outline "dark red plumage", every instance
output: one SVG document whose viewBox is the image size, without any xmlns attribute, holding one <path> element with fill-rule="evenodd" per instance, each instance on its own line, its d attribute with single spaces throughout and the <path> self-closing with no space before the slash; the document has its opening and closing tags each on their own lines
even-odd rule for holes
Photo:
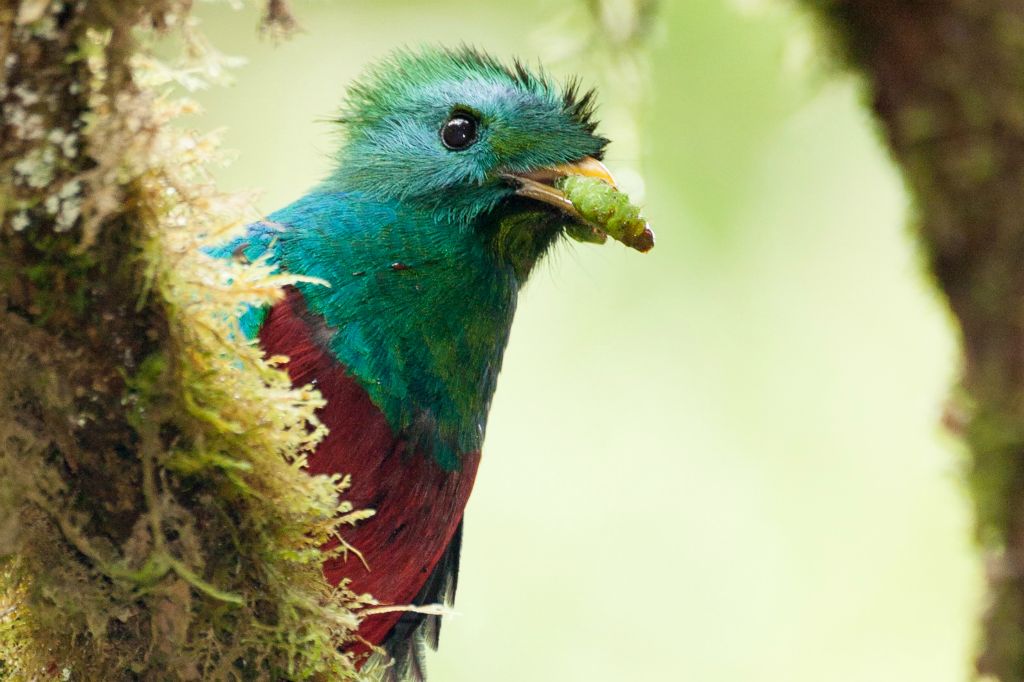
<svg viewBox="0 0 1024 682">
<path fill-rule="evenodd" d="M 412 604 L 457 532 L 474 480 L 480 457 L 478 452 L 462 455 L 460 470 L 444 471 L 431 456 L 409 450 L 399 435 L 394 432 L 366 392 L 322 344 L 324 321 L 308 312 L 300 292 L 290 288 L 285 299 L 270 309 L 258 337 L 268 355 L 287 355 L 290 359 L 286 367 L 294 385 L 315 383 L 328 403 L 318 414 L 330 432 L 309 459 L 309 472 L 351 474 L 352 486 L 345 497 L 357 508 L 373 508 L 377 515 L 354 526 L 344 539 L 361 553 L 366 565 L 354 553 L 328 561 L 323 568 L 326 578 L 334 585 L 347 576 L 355 593 L 368 592 L 383 604 Z M 381 645 L 403 614 L 397 612 L 370 616 L 360 625 L 359 635 L 371 644 Z"/>
</svg>

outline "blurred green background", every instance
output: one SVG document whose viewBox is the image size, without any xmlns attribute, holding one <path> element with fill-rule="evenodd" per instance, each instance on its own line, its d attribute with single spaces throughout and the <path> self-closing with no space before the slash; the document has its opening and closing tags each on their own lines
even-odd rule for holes
<svg viewBox="0 0 1024 682">
<path fill-rule="evenodd" d="M 643 199 L 660 241 L 647 257 L 617 246 L 563 246 L 534 277 L 523 297 L 494 406 L 477 488 L 469 505 L 456 617 L 448 618 L 429 670 L 434 681 L 602 680 L 957 681 L 967 678 L 981 600 L 981 568 L 972 546 L 969 507 L 959 473 L 961 453 L 936 424 L 957 363 L 952 327 L 920 264 L 910 232 L 908 199 L 877 135 L 854 78 L 825 70 L 807 23 L 790 5 L 733 0 L 666 1 L 649 40 L 649 82 L 610 77 L 603 48 L 552 65 L 554 73 L 578 72 L 588 83 L 599 83 L 612 144 L 606 162 Z M 328 118 L 336 111 L 346 84 L 366 63 L 401 45 L 472 43 L 500 55 L 532 59 L 561 50 L 558 41 L 588 27 L 571 2 L 348 1 L 292 3 L 305 32 L 279 46 L 257 38 L 258 9 L 210 3 L 199 8 L 203 28 L 223 52 L 248 58 L 231 87 L 198 92 L 205 113 L 187 122 L 200 129 L 224 127 L 225 148 L 237 150 L 235 163 L 217 171 L 225 189 L 261 189 L 258 206 L 267 213 L 299 196 L 325 173 L 336 136 Z"/>
</svg>

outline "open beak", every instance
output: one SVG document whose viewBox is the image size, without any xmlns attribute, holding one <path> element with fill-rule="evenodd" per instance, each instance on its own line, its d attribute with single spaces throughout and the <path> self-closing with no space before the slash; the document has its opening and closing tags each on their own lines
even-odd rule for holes
<svg viewBox="0 0 1024 682">
<path fill-rule="evenodd" d="M 654 233 L 638 208 L 630 204 L 627 196 L 619 192 L 614 179 L 606 167 L 596 159 L 588 156 L 575 162 L 547 167 L 525 173 L 506 173 L 501 177 L 514 184 L 516 195 L 544 203 L 556 208 L 572 220 L 562 226 L 565 234 L 576 241 L 604 244 L 610 236 L 624 245 L 641 252 L 649 252 L 654 246 Z M 587 180 L 560 181 L 571 176 L 584 176 Z"/>
<path fill-rule="evenodd" d="M 580 221 L 585 221 L 571 202 L 554 184 L 558 179 L 572 175 L 578 175 L 596 178 L 605 182 L 614 188 L 618 187 L 614 178 L 602 163 L 593 157 L 587 156 L 576 162 L 547 167 L 526 173 L 506 173 L 503 177 L 517 184 L 516 195 L 536 200 L 555 207 Z"/>
</svg>

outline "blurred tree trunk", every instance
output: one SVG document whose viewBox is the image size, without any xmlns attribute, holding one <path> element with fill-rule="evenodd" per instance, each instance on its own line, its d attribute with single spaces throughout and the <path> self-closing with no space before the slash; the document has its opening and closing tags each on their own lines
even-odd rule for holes
<svg viewBox="0 0 1024 682">
<path fill-rule="evenodd" d="M 988 576 L 990 605 L 985 615 L 983 650 L 977 661 L 978 671 L 1008 682 L 1024 679 L 1024 0 L 804 0 L 820 14 L 845 59 L 865 76 L 873 107 L 914 199 L 921 247 L 962 333 L 963 365 L 961 384 L 951 403 L 946 422 L 964 437 L 971 453 L 969 478 L 976 509 L 978 539 L 990 556 Z"/>
<path fill-rule="evenodd" d="M 138 76 L 153 61 L 140 44 L 157 33 L 180 30 L 194 57 L 203 47 L 187 21 L 189 0 L 9 0 L 0 5 L 0 365 L 0 679 L 337 679 L 354 677 L 352 661 L 341 649 L 356 627 L 353 595 L 331 590 L 320 574 L 321 544 L 339 529 L 339 481 L 304 474 L 302 460 L 321 434 L 313 414 L 319 400 L 314 391 L 298 389 L 225 325 L 243 304 L 274 300 L 282 283 L 256 267 L 215 263 L 201 254 L 203 239 L 214 239 L 244 215 L 240 207 L 211 189 L 202 167 L 207 143 L 168 126 L 180 106 L 140 84 Z M 264 19 L 269 28 L 292 25 L 285 2 L 273 0 Z"/>
</svg>

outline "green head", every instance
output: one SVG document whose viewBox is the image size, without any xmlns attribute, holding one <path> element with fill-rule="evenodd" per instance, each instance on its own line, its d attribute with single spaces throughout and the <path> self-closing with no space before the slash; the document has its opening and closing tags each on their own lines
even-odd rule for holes
<svg viewBox="0 0 1024 682">
<path fill-rule="evenodd" d="M 592 92 L 582 93 L 574 82 L 561 89 L 517 63 L 511 69 L 485 54 L 466 48 L 459 51 L 431 50 L 419 53 L 399 52 L 377 65 L 351 87 L 340 120 L 344 124 L 346 139 L 330 182 L 377 199 L 400 201 L 405 207 L 431 213 L 439 221 L 473 227 L 524 275 L 569 220 L 564 201 L 550 185 L 561 175 L 576 173 L 611 178 L 598 161 L 608 140 L 594 133 Z"/>
<path fill-rule="evenodd" d="M 372 69 L 350 89 L 342 117 L 346 135 L 336 170 L 314 191 L 269 218 L 286 227 L 277 243 L 283 268 L 330 284 L 298 283 L 310 311 L 324 317 L 326 346 L 366 390 L 394 430 L 432 454 L 444 467 L 457 467 L 460 454 L 479 450 L 519 291 L 538 258 L 562 234 L 589 222 L 561 192 L 566 176 L 579 175 L 614 184 L 598 158 L 608 141 L 594 133 L 592 98 L 572 85 L 562 90 L 519 65 L 508 69 L 488 56 L 466 49 L 454 52 L 398 53 Z"/>
</svg>

